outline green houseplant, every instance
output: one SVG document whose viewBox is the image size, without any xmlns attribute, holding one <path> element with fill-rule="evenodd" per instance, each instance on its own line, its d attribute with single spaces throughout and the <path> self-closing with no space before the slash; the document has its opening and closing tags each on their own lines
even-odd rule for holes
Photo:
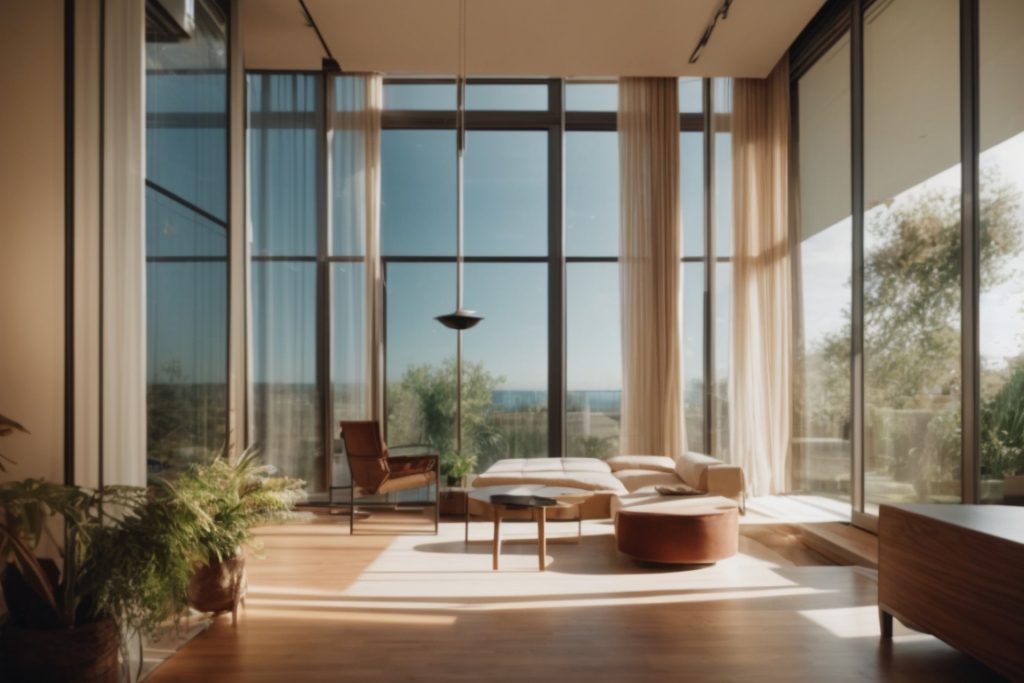
<svg viewBox="0 0 1024 683">
<path fill-rule="evenodd" d="M 0 484 L 0 566 L 4 567 L 0 581 L 8 611 L 0 646 L 0 664 L 6 680 L 117 681 L 119 676 L 118 649 L 126 656 L 124 634 L 152 634 L 165 622 L 184 613 L 185 591 L 195 559 L 200 531 L 208 529 L 209 521 L 202 511 L 177 498 L 169 488 L 157 485 L 149 490 L 132 487 L 108 487 L 99 491 L 29 479 Z M 57 560 L 41 557 L 43 544 L 49 544 Z"/>
<path fill-rule="evenodd" d="M 273 466 L 259 464 L 257 451 L 249 450 L 236 460 L 215 456 L 191 465 L 174 483 L 168 484 L 178 497 L 199 509 L 212 523 L 200 531 L 198 539 L 199 558 L 195 561 L 186 592 L 189 605 L 199 611 L 216 613 L 231 612 L 235 621 L 239 603 L 245 596 L 245 548 L 257 546 L 251 530 L 256 526 L 286 519 L 292 515 L 295 504 L 305 499 L 305 482 L 298 479 L 275 476 Z"/>
</svg>

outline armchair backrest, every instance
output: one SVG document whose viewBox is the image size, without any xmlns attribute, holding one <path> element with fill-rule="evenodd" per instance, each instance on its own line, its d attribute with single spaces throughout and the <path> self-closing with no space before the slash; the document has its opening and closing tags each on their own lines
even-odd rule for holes
<svg viewBox="0 0 1024 683">
<path fill-rule="evenodd" d="M 375 493 L 391 474 L 387 460 L 388 452 L 381 436 L 380 427 L 378 421 L 340 421 L 341 435 L 343 440 L 352 478 L 352 483 L 370 494 Z"/>
</svg>

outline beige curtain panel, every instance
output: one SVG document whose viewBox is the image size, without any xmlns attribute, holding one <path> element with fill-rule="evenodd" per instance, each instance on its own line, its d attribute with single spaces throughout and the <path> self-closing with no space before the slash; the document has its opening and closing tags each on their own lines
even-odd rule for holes
<svg viewBox="0 0 1024 683">
<path fill-rule="evenodd" d="M 679 346 L 680 254 L 679 161 L 679 116 L 676 78 L 624 78 L 619 81 L 618 129 L 620 164 L 620 282 L 623 383 L 621 411 L 620 451 L 625 454 L 656 454 L 675 458 L 682 454 L 685 442 L 681 395 L 682 384 Z"/>
<path fill-rule="evenodd" d="M 739 79 L 734 81 L 732 125 L 734 190 L 732 327 L 731 370 L 729 381 L 729 427 L 732 462 L 743 466 L 750 495 L 774 495 L 787 491 L 788 452 L 791 427 L 791 367 L 793 311 L 792 307 L 790 238 L 788 217 L 789 93 L 788 59 L 784 57 L 766 79 Z"/>
<path fill-rule="evenodd" d="M 383 290 L 379 243 L 380 171 L 381 118 L 383 105 L 382 77 L 378 74 L 340 76 L 334 79 L 330 130 L 332 155 L 331 180 L 333 188 L 332 223 L 349 226 L 344 233 L 363 243 L 348 245 L 347 253 L 365 253 L 364 280 L 365 292 L 363 306 L 353 302 L 343 308 L 354 315 L 356 311 L 365 311 L 368 319 L 337 321 L 338 334 L 366 334 L 362 340 L 352 339 L 348 342 L 355 347 L 362 341 L 366 378 L 365 413 L 346 415 L 347 419 L 369 418 L 383 421 Z M 360 368 L 351 368 L 344 374 L 349 377 L 358 376 Z"/>
</svg>

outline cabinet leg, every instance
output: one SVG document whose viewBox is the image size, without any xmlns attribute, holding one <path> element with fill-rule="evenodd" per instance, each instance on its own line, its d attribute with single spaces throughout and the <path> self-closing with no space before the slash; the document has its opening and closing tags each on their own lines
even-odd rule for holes
<svg viewBox="0 0 1024 683">
<path fill-rule="evenodd" d="M 881 636 L 882 640 L 891 641 L 893 637 L 893 616 L 880 607 L 879 610 L 879 617 Z"/>
</svg>

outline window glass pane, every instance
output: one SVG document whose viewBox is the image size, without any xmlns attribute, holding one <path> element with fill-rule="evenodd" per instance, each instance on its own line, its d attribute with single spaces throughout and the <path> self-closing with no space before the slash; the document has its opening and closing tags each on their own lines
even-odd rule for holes
<svg viewBox="0 0 1024 683">
<path fill-rule="evenodd" d="M 712 435 L 712 454 L 728 462 L 730 456 L 729 445 L 728 381 L 731 362 L 731 318 L 732 264 L 726 262 L 715 264 L 714 358 L 715 374 L 712 398 L 712 408 L 715 416 Z"/>
<path fill-rule="evenodd" d="M 617 256 L 619 248 L 619 185 L 618 136 L 615 131 L 588 132 L 570 131 L 565 134 L 565 199 L 566 251 L 569 256 Z"/>
<path fill-rule="evenodd" d="M 451 130 L 386 130 L 382 132 L 381 165 L 381 242 L 383 255 L 455 256 L 456 235 L 456 159 L 455 132 Z"/>
<path fill-rule="evenodd" d="M 618 104 L 618 83 L 566 83 L 566 111 L 601 112 L 617 112 Z"/>
<path fill-rule="evenodd" d="M 331 268 L 331 375 L 334 422 L 332 429 L 334 440 L 332 470 L 335 484 L 346 484 L 345 475 L 347 464 L 344 459 L 341 441 L 336 427 L 341 420 L 367 419 L 369 415 L 366 335 L 367 325 L 365 310 L 365 266 L 361 263 L 332 263 Z"/>
<path fill-rule="evenodd" d="M 687 262 L 682 266 L 681 326 L 684 412 L 688 449 L 700 453 L 706 452 L 704 441 L 705 418 L 704 345 L 704 324 L 705 264 L 698 262 Z"/>
<path fill-rule="evenodd" d="M 392 84 L 385 82 L 383 87 L 384 109 L 389 110 L 407 111 L 418 110 L 451 111 L 456 109 L 456 87 L 454 83 L 432 84 Z"/>
<path fill-rule="evenodd" d="M 954 0 L 897 0 L 872 6 L 865 19 L 865 187 L 864 246 L 865 488 L 869 514 L 880 503 L 915 501 L 956 502 L 960 500 L 960 268 L 959 65 L 959 3 Z"/>
<path fill-rule="evenodd" d="M 455 446 L 455 377 L 456 333 L 442 326 L 434 317 L 453 311 L 455 307 L 455 270 L 453 264 L 422 263 L 388 263 L 386 270 L 386 328 L 387 332 L 386 381 L 387 441 L 392 444 L 430 443 L 441 454 L 453 453 Z"/>
<path fill-rule="evenodd" d="M 526 458 L 546 456 L 548 452 L 547 369 L 547 264 L 467 264 L 465 270 L 465 307 L 483 314 L 484 320 L 464 335 L 462 403 L 463 452 L 477 457 L 477 472 L 484 471 L 495 461 L 504 458 Z"/>
<path fill-rule="evenodd" d="M 250 90 L 249 143 L 250 186 L 249 196 L 252 231 L 252 251 L 253 255 L 306 256 L 316 254 L 318 214 L 317 196 L 319 184 L 320 147 L 323 143 L 323 118 L 319 111 L 307 109 L 308 98 L 315 98 L 314 105 L 320 102 L 318 77 L 308 74 L 250 74 L 248 83 L 261 82 L 260 88 Z M 261 93 L 264 100 L 258 103 L 254 98 Z"/>
<path fill-rule="evenodd" d="M 224 448 L 228 440 L 227 339 L 228 303 L 227 245 L 227 113 L 226 20 L 215 2 L 199 0 L 195 6 L 196 27 L 191 38 L 177 43 L 146 43 L 146 260 L 147 464 L 150 475 L 172 476 L 195 459 Z"/>
<path fill-rule="evenodd" d="M 468 83 L 466 90 L 466 109 L 484 111 L 545 111 L 549 109 L 548 96 L 549 88 L 546 83 L 538 84 L 478 84 Z"/>
<path fill-rule="evenodd" d="M 465 249 L 467 255 L 497 256 L 502 255 L 530 256 L 547 254 L 548 202 L 548 161 L 548 133 L 540 131 L 470 131 L 467 135 L 465 158 Z"/>
<path fill-rule="evenodd" d="M 266 462 L 279 468 L 282 474 L 306 480 L 313 491 L 325 490 L 319 431 L 319 394 L 316 382 L 316 265 L 312 263 L 268 262 L 252 262 L 252 387 L 253 405 L 252 440 Z"/>
<path fill-rule="evenodd" d="M 225 259 L 217 262 L 150 262 L 147 266 L 147 423 L 148 431 L 147 458 L 150 474 L 164 476 L 184 468 L 193 460 L 222 449 L 227 442 L 227 267 Z"/>
<path fill-rule="evenodd" d="M 618 263 L 569 263 L 566 268 L 566 455 L 572 457 L 596 457 L 604 459 L 618 454 L 621 410 L 622 373 Z"/>
<path fill-rule="evenodd" d="M 679 109 L 680 113 L 703 113 L 703 82 L 701 78 L 697 77 L 685 77 L 679 79 L 678 89 L 679 105 Z"/>
<path fill-rule="evenodd" d="M 1024 69 L 1024 4 L 1010 0 L 986 0 L 980 4 L 980 133 L 982 148 L 980 160 L 981 266 L 980 344 L 981 358 L 981 499 L 986 502 L 1024 505 L 1024 315 L 1024 125 L 1024 94 L 1020 75 Z"/>
<path fill-rule="evenodd" d="M 795 348 L 795 381 L 791 476 L 793 490 L 849 500 L 851 495 L 850 356 L 851 349 L 850 326 L 852 251 L 850 136 L 850 53 L 848 34 L 815 63 L 799 82 L 799 102 L 800 240 L 794 293 L 798 330 Z"/>
<path fill-rule="evenodd" d="M 705 247 L 704 174 L 704 132 L 683 132 L 680 136 L 680 195 L 683 237 L 682 247 L 684 256 L 703 256 Z"/>
</svg>

